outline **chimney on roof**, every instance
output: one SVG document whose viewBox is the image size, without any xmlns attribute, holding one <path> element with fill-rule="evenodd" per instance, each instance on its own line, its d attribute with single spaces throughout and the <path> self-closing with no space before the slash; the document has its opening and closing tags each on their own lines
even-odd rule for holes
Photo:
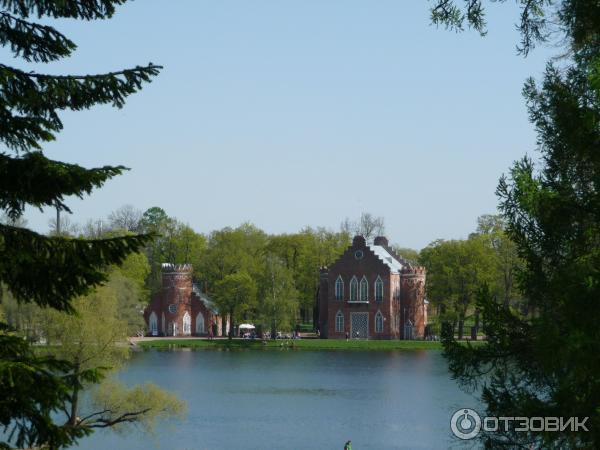
<svg viewBox="0 0 600 450">
<path fill-rule="evenodd" d="M 386 247 L 388 246 L 388 239 L 384 236 L 376 236 L 374 240 L 374 245 L 376 245 Z"/>
<path fill-rule="evenodd" d="M 356 247 L 365 247 L 366 245 L 366 241 L 363 235 L 355 235 L 353 239 L 353 246 Z"/>
</svg>

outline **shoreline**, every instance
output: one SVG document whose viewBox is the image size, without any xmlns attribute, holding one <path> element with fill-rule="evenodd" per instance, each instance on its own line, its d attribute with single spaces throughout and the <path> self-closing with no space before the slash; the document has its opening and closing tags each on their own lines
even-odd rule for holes
<svg viewBox="0 0 600 450">
<path fill-rule="evenodd" d="M 246 350 L 285 349 L 317 351 L 318 350 L 371 350 L 375 351 L 390 350 L 443 350 L 442 344 L 438 341 L 409 340 L 355 340 L 313 339 L 303 339 L 259 340 L 252 340 L 236 338 L 230 340 L 226 338 L 218 338 L 211 340 L 204 338 L 188 337 L 182 338 L 146 337 L 148 338 L 130 338 L 130 344 L 141 349 L 171 349 L 184 348 L 204 350 L 239 350 Z"/>
</svg>

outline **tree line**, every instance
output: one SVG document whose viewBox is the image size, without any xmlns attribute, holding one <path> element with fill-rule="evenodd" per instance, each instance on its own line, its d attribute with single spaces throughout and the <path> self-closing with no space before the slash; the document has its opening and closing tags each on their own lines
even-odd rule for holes
<svg viewBox="0 0 600 450">
<path fill-rule="evenodd" d="M 59 230 L 56 219 L 50 220 L 50 235 L 72 238 L 96 239 L 140 233 L 154 236 L 140 252 L 131 255 L 124 263 L 137 287 L 137 299 L 138 313 L 161 288 L 161 264 L 167 262 L 177 264 L 192 263 L 194 282 L 215 301 L 220 311 L 229 316 L 233 324 L 240 320 L 250 319 L 269 331 L 290 331 L 299 323 L 313 323 L 319 283 L 319 268 L 335 261 L 351 242 L 351 232 L 361 231 L 357 228 L 334 231 L 321 227 L 315 228 L 307 227 L 296 233 L 271 235 L 251 224 L 245 223 L 235 228 L 229 227 L 203 234 L 169 215 L 161 207 L 153 207 L 143 212 L 130 205 L 125 205 L 114 211 L 104 220 L 90 220 L 82 226 L 62 217 Z M 144 326 L 139 323 L 140 318 L 128 315 L 128 322 L 138 324 L 138 330 Z"/>
<path fill-rule="evenodd" d="M 63 220 L 61 236 L 77 235 L 89 239 L 133 233 L 149 233 L 155 236 L 141 252 L 129 257 L 125 266 L 138 287 L 137 313 L 134 308 L 122 308 L 130 324 L 137 324 L 137 331 L 144 327 L 138 312 L 148 303 L 150 296 L 161 289 L 161 263 L 192 263 L 194 281 L 213 298 L 222 313 L 229 316 L 234 325 L 240 320 L 251 320 L 267 331 L 290 331 L 299 323 L 315 323 L 319 281 L 319 268 L 333 263 L 349 245 L 353 235 L 361 234 L 370 242 L 378 235 L 385 233 L 385 219 L 365 212 L 357 220 L 343 219 L 339 231 L 307 227 L 296 233 L 270 235 L 253 225 L 245 223 L 235 228 L 227 227 L 204 234 L 170 216 L 161 207 L 153 207 L 143 212 L 130 205 L 125 205 L 112 212 L 105 220 L 92 220 L 81 226 Z M 427 292 L 432 333 L 439 333 L 441 322 L 450 322 L 461 340 L 465 335 L 465 322 L 477 331 L 480 327 L 480 310 L 474 305 L 478 289 L 485 284 L 493 295 L 507 307 L 527 312 L 528 305 L 517 288 L 515 274 L 522 263 L 517 253 L 515 244 L 507 237 L 505 220 L 499 215 L 482 215 L 477 220 L 477 226 L 467 239 L 435 240 L 420 251 L 391 244 L 396 253 L 413 263 L 427 267 Z M 50 234 L 57 234 L 55 219 L 50 221 Z"/>
<path fill-rule="evenodd" d="M 516 284 L 516 273 L 523 263 L 519 257 L 515 245 L 506 234 L 506 223 L 500 215 L 483 215 L 478 218 L 476 230 L 466 239 L 458 240 L 435 240 L 419 253 L 418 261 L 427 268 L 426 291 L 430 306 L 430 316 L 436 324 L 436 332 L 440 332 L 440 324 L 449 323 L 459 339 L 464 337 L 466 320 L 471 324 L 473 333 L 478 333 L 480 326 L 480 310 L 475 304 L 477 294 L 484 284 L 490 289 L 490 294 L 507 308 L 526 312 L 527 304 Z"/>
</svg>

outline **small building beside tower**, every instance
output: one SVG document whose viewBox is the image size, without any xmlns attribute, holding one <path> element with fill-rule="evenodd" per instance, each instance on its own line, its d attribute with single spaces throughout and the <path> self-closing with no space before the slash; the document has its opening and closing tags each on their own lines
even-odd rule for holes
<svg viewBox="0 0 600 450">
<path fill-rule="evenodd" d="M 161 290 L 153 296 L 151 302 L 144 310 L 144 314 L 149 336 L 220 336 L 222 331 L 222 319 L 215 305 L 207 295 L 200 290 L 199 286 L 193 283 L 192 272 L 192 264 L 183 264 L 179 265 L 168 263 L 163 263 L 161 269 L 161 275 L 162 279 Z"/>
</svg>

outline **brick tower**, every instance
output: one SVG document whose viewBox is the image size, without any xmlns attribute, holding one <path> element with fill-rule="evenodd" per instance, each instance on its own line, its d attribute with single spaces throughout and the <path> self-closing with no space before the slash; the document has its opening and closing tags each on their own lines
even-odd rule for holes
<svg viewBox="0 0 600 450">
<path fill-rule="evenodd" d="M 318 310 L 318 318 L 320 337 L 323 338 L 328 338 L 328 330 L 326 325 L 322 329 L 322 325 L 328 323 L 328 304 L 327 300 L 329 296 L 328 268 L 325 266 L 320 268 L 320 272 L 319 291 L 317 308 Z"/>
<path fill-rule="evenodd" d="M 401 323 L 404 325 L 411 323 L 413 327 L 413 337 L 424 337 L 425 327 L 427 323 L 427 307 L 425 299 L 425 283 L 426 269 L 422 267 L 405 266 L 401 273 L 401 284 L 402 300 L 399 311 L 401 319 Z"/>
<path fill-rule="evenodd" d="M 162 322 L 163 333 L 172 336 L 184 335 L 190 334 L 191 330 L 184 329 L 189 323 L 191 327 L 191 304 L 193 284 L 192 281 L 192 267 L 189 263 L 180 265 L 168 263 L 162 265 L 162 276 L 161 309 L 164 315 Z"/>
</svg>

